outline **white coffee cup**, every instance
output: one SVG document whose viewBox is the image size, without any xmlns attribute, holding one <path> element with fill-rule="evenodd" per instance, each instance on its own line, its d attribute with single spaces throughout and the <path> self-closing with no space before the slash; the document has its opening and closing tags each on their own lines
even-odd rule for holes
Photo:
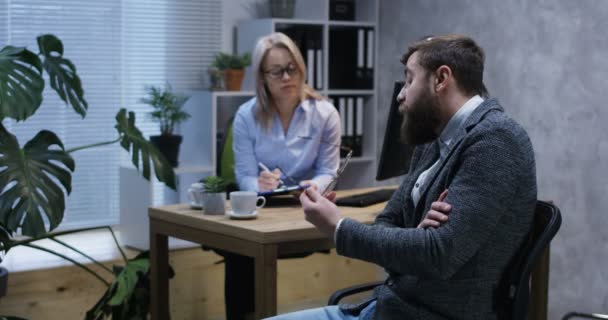
<svg viewBox="0 0 608 320">
<path fill-rule="evenodd" d="M 235 191 L 230 193 L 230 201 L 233 213 L 237 215 L 249 215 L 254 213 L 257 209 L 261 208 L 265 205 L 266 199 L 261 196 L 257 196 L 257 193 L 252 191 Z M 260 205 L 257 204 L 261 201 Z"/>
<path fill-rule="evenodd" d="M 192 205 L 203 207 L 204 203 L 203 198 L 204 200 L 204 185 L 201 183 L 192 183 L 188 190 L 188 196 L 190 200 Z"/>
</svg>

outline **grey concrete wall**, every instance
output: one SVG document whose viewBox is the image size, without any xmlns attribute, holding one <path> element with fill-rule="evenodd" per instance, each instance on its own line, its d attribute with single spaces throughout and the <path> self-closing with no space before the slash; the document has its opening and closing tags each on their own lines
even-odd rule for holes
<svg viewBox="0 0 608 320">
<path fill-rule="evenodd" d="M 552 245 L 549 305 L 550 319 L 559 319 L 568 310 L 582 310 L 608 313 L 608 195 L 608 108 L 606 102 L 608 95 L 608 1 L 596 0 L 512 0 L 421 0 L 417 1 L 381 0 L 379 74 L 383 75 L 379 82 L 379 138 L 383 133 L 393 80 L 402 78 L 402 67 L 398 61 L 408 43 L 422 36 L 431 34 L 460 33 L 472 36 L 486 51 L 486 83 L 492 95 L 501 101 L 507 112 L 527 129 L 535 148 L 540 198 L 553 200 L 562 209 L 563 225 Z"/>
</svg>

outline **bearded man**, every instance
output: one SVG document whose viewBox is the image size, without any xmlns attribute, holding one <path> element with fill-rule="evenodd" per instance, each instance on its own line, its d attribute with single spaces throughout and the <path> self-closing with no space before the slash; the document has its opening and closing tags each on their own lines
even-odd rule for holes
<svg viewBox="0 0 608 320">
<path fill-rule="evenodd" d="M 325 307 L 276 317 L 282 319 L 497 319 L 497 305 L 494 297 L 503 273 L 531 228 L 537 193 L 534 153 L 528 136 L 523 128 L 506 115 L 496 99 L 484 99 L 485 89 L 483 84 L 484 52 L 470 37 L 447 35 L 427 38 L 411 45 L 401 61 L 405 66 L 405 84 L 399 95 L 400 110 L 404 115 L 401 137 L 408 143 L 416 145 L 409 172 L 373 225 L 366 225 L 341 216 L 340 210 L 332 201 L 334 194 L 323 197 L 316 190 L 308 189 L 300 197 L 307 219 L 334 241 L 338 254 L 378 264 L 387 270 L 388 276 L 383 285 L 376 288 L 369 300 L 356 306 Z"/>
</svg>

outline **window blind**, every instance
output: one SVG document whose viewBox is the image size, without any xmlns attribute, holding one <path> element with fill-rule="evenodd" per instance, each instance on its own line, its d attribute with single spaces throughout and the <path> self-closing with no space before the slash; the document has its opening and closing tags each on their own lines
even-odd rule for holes
<svg viewBox="0 0 608 320">
<path fill-rule="evenodd" d="M 82 81 L 89 109 L 84 120 L 69 107 L 64 104 L 50 87 L 47 78 L 43 104 L 35 115 L 24 122 L 18 123 L 6 120 L 5 125 L 18 137 L 21 147 L 41 129 L 50 129 L 59 135 L 66 148 L 115 139 L 117 134 L 114 128 L 116 112 L 122 107 L 136 112 L 138 128 L 147 136 L 159 133 L 158 125 L 152 122 L 147 115 L 151 108 L 137 101 L 144 96 L 144 85 L 163 85 L 169 82 L 177 93 L 203 88 L 203 78 L 214 54 L 221 49 L 221 2 L 216 0 L 122 0 L 89 1 L 71 0 L 0 0 L 0 45 L 26 46 L 37 53 L 36 36 L 45 33 L 53 33 L 63 41 L 65 56 L 75 64 Z M 129 155 L 117 144 L 74 152 L 76 171 L 73 176 L 72 193 L 68 198 L 62 229 L 118 223 L 119 215 L 119 165 L 130 166 Z M 163 192 L 159 183 L 154 192 Z"/>
</svg>

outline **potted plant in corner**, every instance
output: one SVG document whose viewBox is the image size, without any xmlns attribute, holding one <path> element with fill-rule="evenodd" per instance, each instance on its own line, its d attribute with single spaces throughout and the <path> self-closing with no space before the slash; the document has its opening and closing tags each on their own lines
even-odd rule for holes
<svg viewBox="0 0 608 320">
<path fill-rule="evenodd" d="M 89 107 L 75 65 L 64 56 L 64 46 L 59 38 L 51 34 L 37 36 L 38 52 L 26 48 L 7 45 L 0 49 L 0 141 L 0 185 L 4 188 L 0 194 L 0 258 L 12 248 L 20 246 L 32 248 L 52 254 L 72 262 L 105 284 L 108 288 L 100 300 L 87 314 L 86 319 L 106 319 L 113 316 L 131 319 L 146 319 L 149 308 L 149 259 L 146 251 L 129 260 L 118 244 L 110 226 L 93 227 L 53 232 L 63 220 L 67 198 L 77 185 L 72 185 L 72 178 L 77 166 L 72 154 L 86 149 L 118 144 L 131 155 L 132 163 L 148 181 L 153 171 L 157 179 L 172 189 L 176 189 L 175 173 L 166 159 L 142 134 L 136 125 L 135 113 L 121 108 L 115 116 L 116 138 L 113 140 L 66 148 L 59 136 L 52 131 L 43 128 L 29 141 L 20 141 L 3 120 L 25 121 L 35 114 L 42 104 L 45 87 L 45 73 L 50 80 L 50 86 L 68 106 L 85 119 Z M 125 262 L 124 266 L 110 269 L 80 250 L 55 239 L 59 236 L 106 228 L 112 235 Z M 35 242 L 44 239 L 51 239 L 67 249 L 87 258 L 113 276 L 112 283 L 90 267 L 58 251 L 39 246 Z M 21 319 L 1 315 L 0 319 Z M 5 281 L 7 276 L 0 275 L 0 282 Z M 0 266 L 0 273 L 7 271 Z"/>
<path fill-rule="evenodd" d="M 164 88 L 153 86 L 146 87 L 147 97 L 140 99 L 140 102 L 151 105 L 154 110 L 149 113 L 153 120 L 160 123 L 161 135 L 150 136 L 150 140 L 165 157 L 173 167 L 177 167 L 178 163 L 179 147 L 182 141 L 182 136 L 173 134 L 176 125 L 188 119 L 190 115 L 181 109 L 188 98 L 176 95 L 172 90 L 171 86 L 168 83 Z"/>
<path fill-rule="evenodd" d="M 251 64 L 251 56 L 249 52 L 242 55 L 233 55 L 221 52 L 216 55 L 212 64 L 212 67 L 222 71 L 224 76 L 224 83 L 226 90 L 233 91 L 237 91 L 241 89 L 242 81 L 244 77 L 244 69 Z"/>
<path fill-rule="evenodd" d="M 227 182 L 223 178 L 216 176 L 210 176 L 205 178 L 200 181 L 204 184 L 204 192 L 203 196 L 204 214 L 221 215 L 225 214 L 226 190 Z"/>
</svg>

